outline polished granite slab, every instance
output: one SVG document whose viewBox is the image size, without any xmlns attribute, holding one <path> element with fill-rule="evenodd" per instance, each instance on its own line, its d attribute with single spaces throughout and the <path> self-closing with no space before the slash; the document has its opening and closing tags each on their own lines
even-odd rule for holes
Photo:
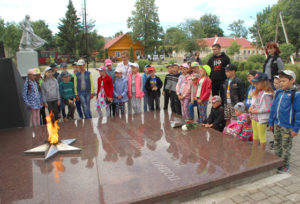
<svg viewBox="0 0 300 204">
<path fill-rule="evenodd" d="M 255 149 L 249 144 L 207 128 L 198 128 L 187 132 L 170 127 L 170 121 L 176 117 L 167 112 L 162 111 L 158 112 L 151 112 L 139 115 L 132 115 L 121 118 L 97 119 L 72 121 L 60 124 L 59 134 L 61 139 L 77 138 L 77 141 L 72 145 L 82 149 L 81 154 L 59 154 L 45 163 L 43 156 L 24 156 L 23 151 L 42 144 L 47 138 L 46 127 L 32 128 L 23 128 L 0 131 L 0 203 L 31 203 L 130 203 L 149 203 L 197 190 L 205 190 L 231 181 L 276 168 L 283 164 L 281 159 L 269 153 Z"/>
</svg>

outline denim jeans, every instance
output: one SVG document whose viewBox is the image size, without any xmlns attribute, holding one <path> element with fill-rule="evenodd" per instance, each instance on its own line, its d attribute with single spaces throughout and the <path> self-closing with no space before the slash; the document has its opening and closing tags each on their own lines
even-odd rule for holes
<svg viewBox="0 0 300 204">
<path fill-rule="evenodd" d="M 81 103 L 79 99 L 79 101 L 76 100 L 75 102 L 77 111 L 80 118 L 83 119 L 83 115 L 81 107 Z"/>
<path fill-rule="evenodd" d="M 194 109 L 195 105 L 197 107 L 198 103 L 197 105 L 197 99 L 196 101 L 195 99 L 193 104 L 189 104 L 189 115 L 191 120 L 195 119 L 194 118 Z"/>
<path fill-rule="evenodd" d="M 144 112 L 146 112 L 150 110 L 150 108 L 149 97 L 147 93 L 145 93 L 144 98 Z"/>
<path fill-rule="evenodd" d="M 81 92 L 79 93 L 78 94 L 79 98 L 82 106 L 83 107 L 83 111 L 86 119 L 91 118 L 92 118 L 91 112 L 90 109 L 90 93 L 88 92 Z"/>
</svg>

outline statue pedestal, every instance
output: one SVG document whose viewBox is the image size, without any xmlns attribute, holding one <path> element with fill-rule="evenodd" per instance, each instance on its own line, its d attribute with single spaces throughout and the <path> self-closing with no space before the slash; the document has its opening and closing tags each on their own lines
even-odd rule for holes
<svg viewBox="0 0 300 204">
<path fill-rule="evenodd" d="M 16 53 L 17 61 L 17 67 L 22 77 L 28 76 L 27 75 L 27 70 L 33 68 L 38 68 L 39 66 L 38 57 L 38 53 L 35 51 L 20 51 Z"/>
</svg>

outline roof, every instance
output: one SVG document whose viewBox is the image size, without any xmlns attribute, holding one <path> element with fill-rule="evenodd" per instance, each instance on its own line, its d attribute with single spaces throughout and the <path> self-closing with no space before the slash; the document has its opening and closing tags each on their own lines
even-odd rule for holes
<svg viewBox="0 0 300 204">
<path fill-rule="evenodd" d="M 244 38 L 239 38 L 221 37 L 214 37 L 212 38 L 206 38 L 200 39 L 198 43 L 202 45 L 205 44 L 209 47 L 213 46 L 212 45 L 217 43 L 221 45 L 221 47 L 228 47 L 232 44 L 230 43 L 235 40 L 237 43 L 241 45 L 241 47 L 245 48 L 254 47 L 250 41 Z"/>
<path fill-rule="evenodd" d="M 105 44 L 104 49 L 108 49 L 109 48 L 117 42 L 127 34 L 125 33 L 126 34 L 122 34 L 116 37 L 109 41 Z"/>
</svg>

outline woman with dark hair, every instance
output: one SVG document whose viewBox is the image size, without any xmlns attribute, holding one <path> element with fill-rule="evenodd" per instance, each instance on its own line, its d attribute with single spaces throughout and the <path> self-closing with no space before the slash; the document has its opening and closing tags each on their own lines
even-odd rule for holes
<svg viewBox="0 0 300 204">
<path fill-rule="evenodd" d="M 268 78 L 271 82 L 273 88 L 274 88 L 273 84 L 274 76 L 278 75 L 280 71 L 284 70 L 284 64 L 280 56 L 279 57 L 280 52 L 279 48 L 275 42 L 268 42 L 266 46 L 266 53 L 268 57 L 267 58 L 264 64 L 263 71 L 263 73 L 267 74 Z"/>
</svg>

